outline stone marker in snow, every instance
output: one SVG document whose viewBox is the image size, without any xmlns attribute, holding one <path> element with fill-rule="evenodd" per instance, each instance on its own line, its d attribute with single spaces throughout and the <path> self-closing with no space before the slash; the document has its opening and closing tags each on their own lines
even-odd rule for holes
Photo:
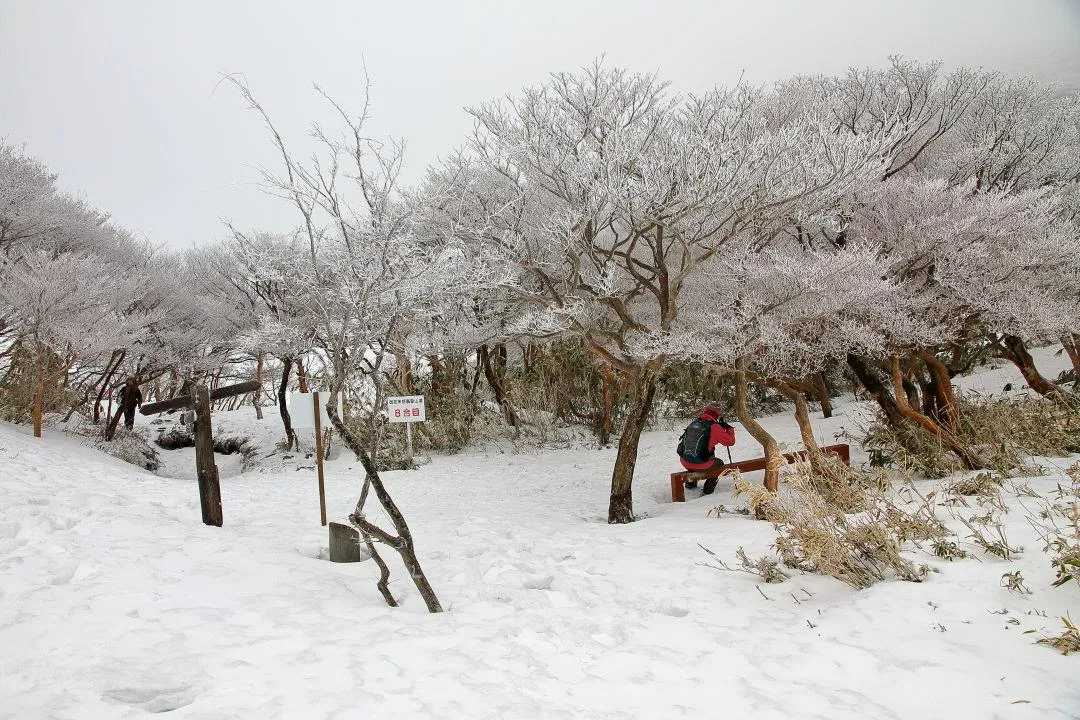
<svg viewBox="0 0 1080 720">
<path fill-rule="evenodd" d="M 329 556 L 331 561 L 344 563 L 353 562 L 359 562 L 366 559 L 361 553 L 361 549 L 359 532 L 349 525 L 333 522 L 329 522 Z"/>
</svg>

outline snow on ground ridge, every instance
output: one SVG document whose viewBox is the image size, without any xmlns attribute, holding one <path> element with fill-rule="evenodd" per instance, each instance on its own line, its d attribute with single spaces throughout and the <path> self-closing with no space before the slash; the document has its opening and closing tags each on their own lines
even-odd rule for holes
<svg viewBox="0 0 1080 720">
<path fill-rule="evenodd" d="M 1032 643 L 1039 632 L 1060 632 L 1059 616 L 1077 608 L 1076 588 L 1049 588 L 1053 572 L 1019 506 L 1010 498 L 1009 538 L 1028 549 L 1014 564 L 991 558 L 950 563 L 920 556 L 939 571 L 923 584 L 888 582 L 858 593 L 829 578 L 805 574 L 761 589 L 753 576 L 705 569 L 698 541 L 729 560 L 740 545 L 753 557 L 769 553 L 773 528 L 741 516 L 705 517 L 709 507 L 731 502 L 723 485 L 710 500 L 691 495 L 683 506 L 667 502 L 674 432 L 653 432 L 643 438 L 634 506 L 647 519 L 625 527 L 602 523 L 613 451 L 552 450 L 523 456 L 478 452 L 436 458 L 416 471 L 385 474 L 414 531 L 419 555 L 448 613 L 431 617 L 395 561 L 393 590 L 404 606 L 396 611 L 381 604 L 371 564 L 338 565 L 317 559 L 327 540 L 319 523 L 314 471 L 300 465 L 223 477 L 224 528 L 202 526 L 194 480 L 174 461 L 169 477 L 156 476 L 95 452 L 54 431 L 38 442 L 23 427 L 0 426 L 0 718 L 137 718 L 163 712 L 179 718 L 265 717 L 660 718 L 674 717 L 833 718 L 1067 718 L 1080 716 L 1074 661 Z M 326 466 L 330 516 L 343 518 L 355 503 L 360 477 L 352 460 L 343 455 Z M 852 423 L 862 407 L 841 403 L 834 421 L 814 420 L 821 440 Z M 1043 460 L 1049 474 L 1027 481 L 1043 493 L 1055 484 L 1069 460 Z M 1020 569 L 1032 594 L 1020 596 L 999 586 L 1002 573 Z M 790 417 L 763 420 L 787 442 L 798 436 Z M 735 458 L 757 454 L 741 436 Z"/>
</svg>

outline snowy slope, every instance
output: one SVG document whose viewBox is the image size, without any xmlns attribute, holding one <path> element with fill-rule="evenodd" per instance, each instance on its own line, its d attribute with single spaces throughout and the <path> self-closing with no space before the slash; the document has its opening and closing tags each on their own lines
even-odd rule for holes
<svg viewBox="0 0 1080 720">
<path fill-rule="evenodd" d="M 202 526 L 193 478 L 155 476 L 103 455 L 53 431 L 37 441 L 22 427 L 0 424 L 0 718 L 137 718 L 168 711 L 175 718 L 439 717 L 458 718 L 1073 718 L 1080 716 L 1077 660 L 1035 645 L 1024 630 L 1058 633 L 1062 614 L 1080 615 L 1080 595 L 1074 587 L 1050 589 L 1051 568 L 1017 504 L 1008 516 L 1010 538 L 1029 549 L 1015 564 L 991 558 L 950 563 L 918 556 L 941 571 L 922 584 L 888 582 L 858 593 L 829 578 L 799 574 L 782 584 L 764 586 L 751 576 L 705 569 L 699 541 L 727 559 L 742 544 L 752 556 L 768 553 L 772 527 L 737 515 L 705 516 L 718 502 L 733 505 L 723 486 L 711 497 L 673 506 L 667 497 L 676 431 L 647 434 L 638 466 L 635 508 L 646 519 L 625 527 L 603 523 L 613 451 L 570 449 L 526 455 L 472 453 L 438 458 L 416 471 L 387 473 L 386 479 L 412 525 L 421 559 L 448 613 L 431 617 L 395 562 L 393 590 L 404 607 L 387 609 L 375 590 L 373 564 L 337 565 L 318 558 L 327 544 L 318 517 L 314 471 L 299 463 L 223 479 L 224 528 Z M 342 519 L 355 503 L 360 478 L 350 457 L 327 465 L 330 515 Z M 1020 568 L 1033 594 L 1021 596 L 1000 587 L 1000 575 Z M 765 422 L 786 439 L 798 437 L 791 419 L 779 415 Z M 844 413 L 817 426 L 823 440 L 853 419 Z M 1061 476 L 1052 474 L 1029 481 L 1034 489 L 1046 492 Z M 249 407 L 228 420 L 239 428 L 254 422 Z M 735 457 L 753 457 L 756 449 L 742 436 Z M 1053 474 L 1069 463 L 1047 460 Z M 165 467 L 181 468 L 168 452 Z"/>
</svg>

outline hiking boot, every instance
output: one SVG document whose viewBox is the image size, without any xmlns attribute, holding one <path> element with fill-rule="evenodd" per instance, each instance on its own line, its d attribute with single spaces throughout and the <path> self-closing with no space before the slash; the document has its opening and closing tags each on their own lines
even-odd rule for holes
<svg viewBox="0 0 1080 720">
<path fill-rule="evenodd" d="M 704 483 L 702 490 L 702 495 L 709 495 L 713 493 L 717 484 L 718 484 L 718 479 L 714 478 L 708 478 Z"/>
<path fill-rule="evenodd" d="M 691 489 L 696 488 L 698 484 L 697 480 L 688 480 L 684 482 L 684 487 L 687 489 Z"/>
</svg>

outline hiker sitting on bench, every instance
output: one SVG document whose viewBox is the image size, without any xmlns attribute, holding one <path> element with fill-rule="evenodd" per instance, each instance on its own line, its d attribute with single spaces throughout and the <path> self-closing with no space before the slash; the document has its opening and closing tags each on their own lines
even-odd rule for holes
<svg viewBox="0 0 1080 720">
<path fill-rule="evenodd" d="M 720 408 L 716 405 L 709 405 L 702 410 L 699 416 L 688 425 L 681 437 L 677 450 L 682 466 L 690 471 L 707 471 L 723 467 L 725 462 L 715 456 L 715 449 L 718 443 L 730 448 L 735 442 L 734 428 L 724 421 Z M 702 495 L 710 495 L 717 485 L 717 478 L 707 478 L 703 486 Z M 697 487 L 697 480 L 692 479 L 685 482 L 687 488 Z"/>
</svg>

